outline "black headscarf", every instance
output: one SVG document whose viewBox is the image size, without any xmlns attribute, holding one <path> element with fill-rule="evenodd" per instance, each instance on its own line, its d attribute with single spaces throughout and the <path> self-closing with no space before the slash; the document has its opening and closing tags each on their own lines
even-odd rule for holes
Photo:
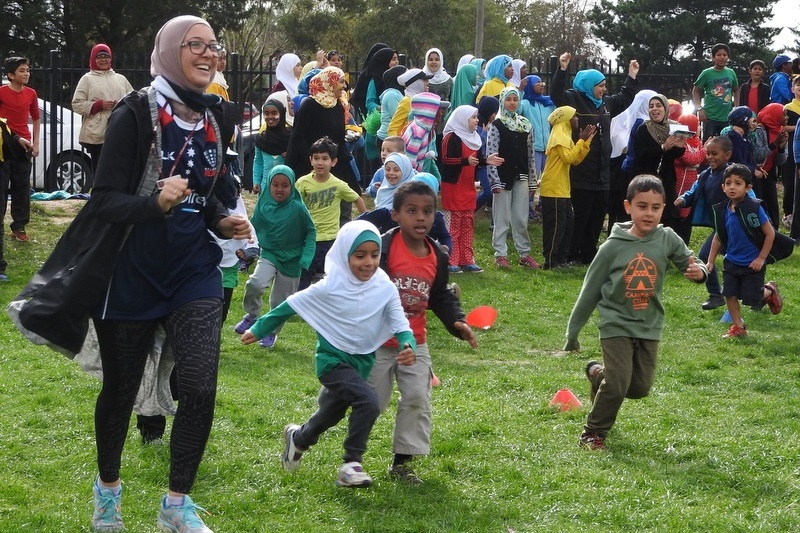
<svg viewBox="0 0 800 533">
<path fill-rule="evenodd" d="M 377 51 L 389 46 L 383 43 L 375 43 L 369 50 L 365 58 L 361 72 L 359 73 L 357 81 L 350 99 L 350 103 L 360 110 L 362 114 L 366 114 L 366 95 L 370 78 L 368 73 L 368 69 L 371 59 Z"/>
<path fill-rule="evenodd" d="M 287 150 L 292 129 L 286 123 L 286 110 L 284 105 L 277 99 L 268 99 L 262 107 L 262 113 L 264 108 L 269 107 L 275 107 L 279 112 L 279 125 L 273 128 L 268 127 L 257 135 L 255 139 L 256 146 L 262 151 L 270 155 L 279 155 L 285 153 Z"/>
<path fill-rule="evenodd" d="M 406 67 L 402 65 L 397 65 L 383 72 L 382 79 L 385 89 L 395 89 L 403 93 L 405 87 L 399 83 L 397 79 L 399 76 L 407 71 Z"/>
<path fill-rule="evenodd" d="M 383 81 L 383 75 L 389 68 L 389 64 L 396 53 L 396 51 L 387 47 L 377 51 L 371 58 L 368 70 L 370 79 L 374 82 L 376 95 L 380 96 L 385 88 Z"/>
</svg>

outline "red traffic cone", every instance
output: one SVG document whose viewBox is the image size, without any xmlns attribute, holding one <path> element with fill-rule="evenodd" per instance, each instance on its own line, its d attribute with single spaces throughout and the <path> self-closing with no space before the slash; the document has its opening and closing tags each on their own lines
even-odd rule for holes
<svg viewBox="0 0 800 533">
<path fill-rule="evenodd" d="M 558 407 L 562 411 L 569 411 L 580 407 L 583 405 L 570 389 L 559 389 L 548 404 L 551 407 Z"/>
</svg>

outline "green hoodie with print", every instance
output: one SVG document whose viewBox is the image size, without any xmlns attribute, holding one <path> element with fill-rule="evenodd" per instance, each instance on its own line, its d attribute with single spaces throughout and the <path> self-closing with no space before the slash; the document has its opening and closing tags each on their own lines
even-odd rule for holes
<svg viewBox="0 0 800 533">
<path fill-rule="evenodd" d="M 664 309 L 661 299 L 665 273 L 672 262 L 681 272 L 685 272 L 693 253 L 673 230 L 660 225 L 644 237 L 637 237 L 629 233 L 632 222 L 615 224 L 610 236 L 600 247 L 586 274 L 583 285 L 568 322 L 566 350 L 579 349 L 578 335 L 596 307 L 599 313 L 598 327 L 601 339 L 619 337 L 661 340 L 664 323 Z M 696 261 L 706 274 L 707 270 L 701 261 Z"/>
</svg>

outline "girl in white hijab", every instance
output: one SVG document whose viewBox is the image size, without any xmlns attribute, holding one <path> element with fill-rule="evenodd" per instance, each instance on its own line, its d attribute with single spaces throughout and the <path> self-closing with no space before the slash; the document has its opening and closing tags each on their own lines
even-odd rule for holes
<svg viewBox="0 0 800 533">
<path fill-rule="evenodd" d="M 276 68 L 275 74 L 278 81 L 273 88 L 273 93 L 281 89 L 286 90 L 290 98 L 296 97 L 302 65 L 299 57 L 292 53 L 287 53 L 281 57 Z"/>
<path fill-rule="evenodd" d="M 304 425 L 289 424 L 284 427 L 285 446 L 282 458 L 283 468 L 291 471 L 298 468 L 304 452 L 317 442 L 322 433 L 342 420 L 348 408 L 352 408 L 345 442 L 344 464 L 339 468 L 336 484 L 347 487 L 365 487 L 372 483 L 371 477 L 362 469 L 361 462 L 370 432 L 379 412 L 377 396 L 367 380 L 375 360 L 375 351 L 393 335 L 404 348 L 398 355 L 398 364 L 414 365 L 416 344 L 395 286 L 379 265 L 381 241 L 377 228 L 369 222 L 358 220 L 343 225 L 325 260 L 326 278 L 291 296 L 283 303 L 258 320 L 242 337 L 242 343 L 252 344 L 297 313 L 317 332 L 315 363 L 316 374 L 322 386 L 316 412 Z"/>
<path fill-rule="evenodd" d="M 436 48 L 430 48 L 425 55 L 425 64 L 423 71 L 430 76 L 434 76 L 428 81 L 428 91 L 438 95 L 442 101 L 449 101 L 451 91 L 453 84 L 453 79 L 449 76 L 444 67 L 444 57 L 440 49 Z"/>
</svg>

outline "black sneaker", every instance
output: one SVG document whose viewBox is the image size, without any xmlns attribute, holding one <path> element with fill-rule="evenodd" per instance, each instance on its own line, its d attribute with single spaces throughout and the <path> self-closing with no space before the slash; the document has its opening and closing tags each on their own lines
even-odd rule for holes
<svg viewBox="0 0 800 533">
<path fill-rule="evenodd" d="M 596 381 L 593 378 L 593 368 L 596 366 L 600 367 L 599 373 L 602 371 L 603 367 L 601 363 L 593 360 L 587 363 L 585 370 L 586 376 L 590 383 L 590 400 L 592 404 L 594 401 L 599 387 L 596 385 Z"/>
<path fill-rule="evenodd" d="M 723 306 L 726 304 L 725 298 L 720 294 L 711 294 L 706 301 L 702 303 L 701 308 L 704 310 L 713 310 Z"/>
<path fill-rule="evenodd" d="M 412 468 L 405 464 L 393 465 L 389 470 L 389 474 L 392 479 L 400 481 L 410 485 L 418 485 L 424 483 L 416 474 Z"/>
</svg>

